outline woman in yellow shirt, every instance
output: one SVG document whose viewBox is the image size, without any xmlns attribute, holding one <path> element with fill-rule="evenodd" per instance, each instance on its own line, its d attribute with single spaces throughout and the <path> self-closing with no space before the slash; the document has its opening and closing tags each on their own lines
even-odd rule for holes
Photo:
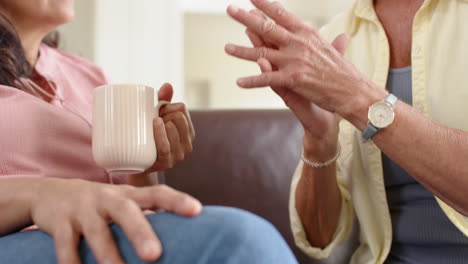
<svg viewBox="0 0 468 264">
<path fill-rule="evenodd" d="M 230 44 L 226 46 L 226 52 L 236 57 L 257 62 L 263 71 L 261 75 L 238 79 L 238 85 L 247 88 L 270 86 L 288 105 L 304 126 L 304 156 L 292 181 L 290 209 L 292 228 L 298 246 L 312 257 L 327 258 L 334 248 L 348 237 L 356 215 L 360 228 L 360 246 L 353 255 L 351 263 L 462 263 L 468 249 L 468 201 L 466 197 L 468 182 L 468 123 L 466 118 L 468 93 L 468 48 L 468 31 L 464 30 L 466 23 L 463 19 L 468 13 L 468 0 L 419 0 L 415 1 L 393 0 L 357 0 L 352 9 L 338 16 L 319 33 L 288 12 L 279 4 L 261 0 L 251 0 L 255 6 L 277 23 L 266 20 L 257 12 L 248 12 L 233 6 L 227 10 L 231 17 L 245 25 L 255 48 L 248 48 Z M 330 46 L 330 41 L 343 32 L 348 34 L 338 36 Z"/>
</svg>

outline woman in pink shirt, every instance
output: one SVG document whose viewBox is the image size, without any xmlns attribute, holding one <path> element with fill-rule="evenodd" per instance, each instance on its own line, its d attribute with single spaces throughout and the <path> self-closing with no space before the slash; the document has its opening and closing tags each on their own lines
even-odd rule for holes
<svg viewBox="0 0 468 264">
<path fill-rule="evenodd" d="M 155 139 L 159 153 L 157 163 L 144 174 L 121 179 L 111 179 L 105 171 L 93 162 L 91 150 L 91 96 L 93 88 L 105 84 L 107 80 L 101 69 L 86 60 L 57 50 L 52 39 L 44 40 L 45 36 L 74 17 L 73 0 L 0 0 L 0 263 L 90 263 L 141 263 L 145 262 L 169 263 L 296 263 L 290 251 L 276 230 L 263 220 L 239 210 L 219 207 L 204 207 L 192 197 L 156 183 L 147 173 L 170 168 L 192 151 L 193 127 L 183 104 L 170 104 L 161 109 L 161 117 L 154 120 Z M 159 99 L 171 101 L 173 91 L 169 84 L 165 84 L 159 91 Z M 165 210 L 175 213 L 162 213 L 143 216 L 144 209 Z M 34 224 L 41 230 L 17 232 Z"/>
</svg>

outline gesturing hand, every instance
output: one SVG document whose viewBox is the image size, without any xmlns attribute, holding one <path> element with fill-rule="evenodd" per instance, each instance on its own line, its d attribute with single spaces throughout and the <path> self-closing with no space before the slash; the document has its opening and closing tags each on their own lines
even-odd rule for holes
<svg viewBox="0 0 468 264">
<path fill-rule="evenodd" d="M 249 33 L 254 33 L 258 40 L 264 41 L 267 45 L 250 48 L 231 44 L 226 46 L 226 51 L 231 55 L 243 59 L 263 63 L 261 59 L 265 59 L 273 66 L 272 71 L 268 71 L 256 76 L 238 79 L 238 85 L 244 88 L 265 87 L 265 86 L 280 87 L 284 90 L 280 95 L 288 101 L 296 101 L 289 98 L 292 93 L 299 96 L 327 111 L 340 114 L 344 113 L 353 105 L 353 101 L 362 89 L 368 89 L 367 81 L 359 71 L 330 44 L 323 40 L 315 29 L 303 23 L 296 17 L 287 11 L 278 3 L 265 0 L 251 0 L 255 6 L 273 20 L 266 20 L 257 14 L 232 6 L 228 8 L 229 15 L 247 27 Z"/>
<path fill-rule="evenodd" d="M 148 262 L 157 260 L 162 252 L 162 246 L 142 212 L 143 209 L 164 209 L 183 216 L 191 217 L 199 214 L 201 210 L 201 203 L 189 196 L 163 185 L 143 188 L 102 184 L 79 180 L 45 179 L 37 188 L 36 194 L 38 198 L 31 201 L 31 217 L 35 224 L 54 238 L 57 257 L 60 264 L 79 264 L 78 245 L 81 235 L 85 238 L 99 263 L 124 264 L 112 237 L 108 224 L 112 222 L 118 224 L 126 234 L 141 259 Z"/>
<path fill-rule="evenodd" d="M 327 147 L 331 153 L 327 153 L 322 148 L 320 151 L 324 156 L 333 155 L 336 150 L 336 144 L 338 132 L 338 128 L 339 116 L 328 111 L 322 109 L 307 99 L 292 91 L 287 87 L 279 85 L 272 85 L 271 88 L 282 98 L 285 103 L 295 114 L 302 124 L 305 130 L 305 139 L 304 137 L 305 150 L 307 150 L 309 145 L 316 145 L 315 142 L 328 142 Z M 247 28 L 246 33 L 254 47 L 258 50 L 278 49 L 275 45 L 264 39 L 258 34 Z M 270 61 L 264 57 L 260 57 L 257 61 L 262 73 L 268 73 L 278 71 L 278 67 L 274 66 Z M 348 43 L 348 39 L 347 35 L 343 34 L 336 38 L 332 45 L 338 51 L 343 55 Z M 253 10 L 249 13 L 253 15 L 266 22 L 266 16 L 265 18 L 260 10 Z M 226 51 L 235 56 L 237 47 L 230 45 L 226 45 Z M 286 15 L 292 17 L 291 13 Z"/>
</svg>

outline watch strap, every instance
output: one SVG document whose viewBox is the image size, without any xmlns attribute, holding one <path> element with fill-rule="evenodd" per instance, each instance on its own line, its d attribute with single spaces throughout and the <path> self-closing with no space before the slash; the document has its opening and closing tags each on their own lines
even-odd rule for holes
<svg viewBox="0 0 468 264">
<path fill-rule="evenodd" d="M 398 98 L 394 95 L 390 93 L 385 99 L 385 102 L 389 103 L 392 107 L 393 108 L 394 108 L 396 103 L 398 100 Z"/>
<path fill-rule="evenodd" d="M 365 129 L 362 134 L 362 136 L 366 141 L 371 139 L 379 130 L 379 129 L 370 123 L 369 123 L 367 127 Z"/>
</svg>

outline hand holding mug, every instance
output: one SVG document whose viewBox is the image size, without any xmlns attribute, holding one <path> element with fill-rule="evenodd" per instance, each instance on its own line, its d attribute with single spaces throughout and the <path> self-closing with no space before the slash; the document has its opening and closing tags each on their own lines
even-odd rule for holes
<svg viewBox="0 0 468 264">
<path fill-rule="evenodd" d="M 159 117 L 155 118 L 153 123 L 154 129 L 154 137 L 157 148 L 157 161 L 148 170 L 148 172 L 160 171 L 172 168 L 176 164 L 184 160 L 193 150 L 193 141 L 195 138 L 195 132 L 191 118 L 185 104 L 181 103 L 171 103 L 173 95 L 173 89 L 171 85 L 166 83 L 159 89 L 158 96 L 160 102 L 170 102 L 163 105 L 159 110 Z"/>
<path fill-rule="evenodd" d="M 143 85 L 119 84 L 114 85 L 110 84 L 96 88 L 93 93 L 93 155 L 97 164 L 106 169 L 109 173 L 120 174 L 134 174 L 147 173 L 170 168 L 176 163 L 182 161 L 192 150 L 192 142 L 194 138 L 194 129 L 184 104 L 173 104 L 169 102 L 172 98 L 173 90 L 170 84 L 163 85 L 158 94 L 159 102 L 155 108 L 154 97 L 154 89 Z"/>
</svg>

